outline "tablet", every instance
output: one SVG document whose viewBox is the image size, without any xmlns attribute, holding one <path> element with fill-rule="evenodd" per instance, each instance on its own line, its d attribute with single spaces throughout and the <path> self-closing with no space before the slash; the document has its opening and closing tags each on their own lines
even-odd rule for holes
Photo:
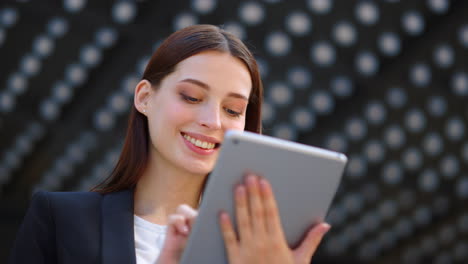
<svg viewBox="0 0 468 264">
<path fill-rule="evenodd" d="M 273 189 L 277 202 L 284 233 L 290 246 L 297 245 L 314 223 L 324 220 L 340 181 L 347 159 L 344 154 L 249 132 L 235 131 L 228 131 L 225 136 L 215 168 L 209 176 L 199 209 L 199 214 L 190 234 L 181 260 L 181 264 L 206 263 L 228 263 L 223 240 L 219 224 L 219 214 L 222 210 L 227 211 L 235 225 L 234 187 L 243 181 L 244 175 L 248 171 L 258 174 L 268 179 Z"/>
</svg>

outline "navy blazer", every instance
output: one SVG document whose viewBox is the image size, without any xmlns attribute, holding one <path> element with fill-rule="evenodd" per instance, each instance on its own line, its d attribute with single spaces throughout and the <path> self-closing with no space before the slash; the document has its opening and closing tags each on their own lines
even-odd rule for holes
<svg viewBox="0 0 468 264">
<path fill-rule="evenodd" d="M 136 260 L 134 240 L 133 203 L 133 190 L 126 190 L 105 195 L 93 192 L 39 192 L 34 195 L 23 222 L 18 232 L 10 257 L 10 264 L 29 263 L 33 264 L 46 263 L 93 263 L 114 264 L 118 263 L 135 264 Z"/>
</svg>

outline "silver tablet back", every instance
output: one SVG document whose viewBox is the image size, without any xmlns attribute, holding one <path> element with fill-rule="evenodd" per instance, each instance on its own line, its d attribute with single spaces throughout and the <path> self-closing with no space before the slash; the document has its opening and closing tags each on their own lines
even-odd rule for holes
<svg viewBox="0 0 468 264">
<path fill-rule="evenodd" d="M 209 177 L 199 210 L 199 215 L 193 228 L 182 258 L 181 264 L 212 263 L 227 263 L 226 255 L 218 221 L 218 215 L 221 210 L 227 211 L 234 221 L 233 187 L 242 181 L 246 171 L 252 171 L 268 179 L 273 187 L 280 213 L 282 223 L 286 238 L 290 246 L 296 246 L 314 222 L 323 221 L 339 184 L 347 159 L 343 154 L 248 132 L 229 131 L 225 137 L 215 169 Z"/>
</svg>

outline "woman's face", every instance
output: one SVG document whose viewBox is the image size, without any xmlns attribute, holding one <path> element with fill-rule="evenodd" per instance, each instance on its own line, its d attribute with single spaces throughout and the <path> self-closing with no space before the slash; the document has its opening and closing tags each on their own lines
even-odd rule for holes
<svg viewBox="0 0 468 264">
<path fill-rule="evenodd" d="M 213 168 L 218 156 L 219 146 L 222 142 L 224 134 L 228 129 L 243 130 L 245 126 L 245 115 L 252 84 L 249 72 L 245 65 L 238 59 L 229 54 L 215 51 L 208 51 L 189 57 L 178 64 L 175 71 L 163 79 L 159 87 L 151 89 L 144 101 L 143 108 L 136 107 L 147 116 L 151 142 L 150 151 L 151 155 L 157 158 L 158 165 L 161 162 L 195 174 L 208 174 Z"/>
</svg>

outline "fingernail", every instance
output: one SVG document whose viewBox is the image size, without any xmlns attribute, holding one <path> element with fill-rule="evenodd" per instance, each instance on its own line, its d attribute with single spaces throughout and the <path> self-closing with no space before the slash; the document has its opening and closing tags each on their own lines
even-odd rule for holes
<svg viewBox="0 0 468 264">
<path fill-rule="evenodd" d="M 321 230 L 323 234 L 327 233 L 331 228 L 331 227 L 332 226 L 327 223 L 323 223 L 322 226 Z"/>
<path fill-rule="evenodd" d="M 236 189 L 237 194 L 240 195 L 244 195 L 245 193 L 245 187 L 243 185 L 239 185 Z"/>
<path fill-rule="evenodd" d="M 251 184 L 255 183 L 256 179 L 256 176 L 252 174 L 250 175 L 248 175 L 247 178 L 247 183 Z"/>
<path fill-rule="evenodd" d="M 182 228 L 182 232 L 184 233 L 188 233 L 189 231 L 188 227 L 187 226 L 183 226 Z"/>
<path fill-rule="evenodd" d="M 268 183 L 266 179 L 262 178 L 259 180 L 259 184 L 263 187 L 267 187 L 268 185 Z"/>
</svg>

